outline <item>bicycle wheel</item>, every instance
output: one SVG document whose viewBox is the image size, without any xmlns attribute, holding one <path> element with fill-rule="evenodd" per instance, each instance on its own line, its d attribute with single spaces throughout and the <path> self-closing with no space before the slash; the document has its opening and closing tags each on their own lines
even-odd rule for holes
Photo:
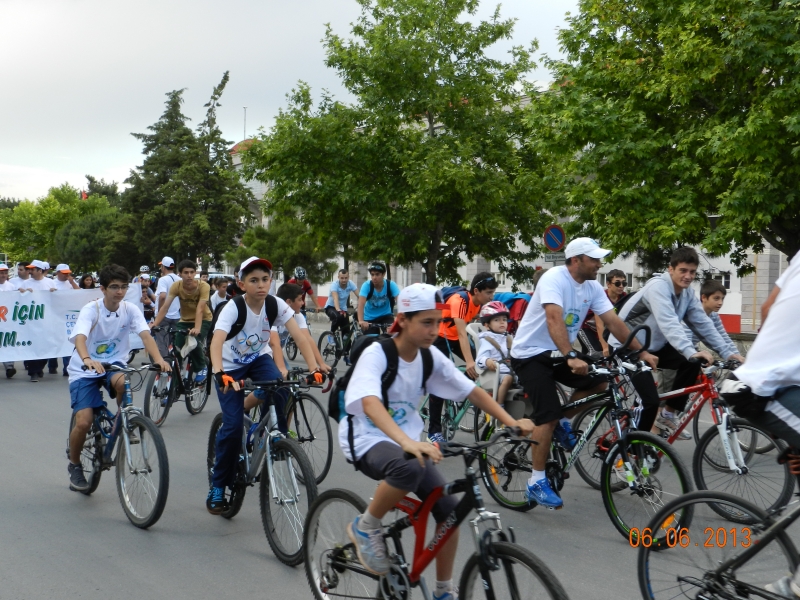
<svg viewBox="0 0 800 600">
<path fill-rule="evenodd" d="M 308 510 L 318 494 L 312 467 L 299 444 L 290 438 L 270 441 L 270 455 L 272 462 L 271 478 L 266 462 L 262 468 L 260 479 L 260 500 L 262 523 L 270 547 L 278 559 L 285 564 L 294 566 L 303 561 L 303 528 Z M 296 474 L 301 474 L 304 483 L 300 482 Z"/>
<path fill-rule="evenodd" d="M 298 348 L 293 338 L 290 334 L 286 341 L 285 348 L 284 348 L 287 359 L 291 361 L 295 360 L 297 354 Z"/>
<path fill-rule="evenodd" d="M 325 331 L 320 336 L 318 342 L 318 348 L 321 356 L 324 362 L 331 367 L 335 367 L 341 355 L 341 351 L 337 347 L 335 335 L 329 331 Z"/>
<path fill-rule="evenodd" d="M 478 408 L 474 407 L 472 418 L 473 418 L 473 424 L 472 428 L 476 442 L 479 442 L 485 438 L 485 429 L 488 427 L 493 427 L 492 422 L 492 417 Z"/>
<path fill-rule="evenodd" d="M 782 442 L 771 439 L 770 435 L 744 419 L 734 419 L 729 423 L 728 440 L 736 457 L 734 445 L 738 442 L 745 462 L 746 472 L 739 474 L 729 469 L 718 427 L 713 427 L 706 432 L 699 441 L 693 456 L 693 468 L 694 480 L 698 490 L 712 490 L 730 493 L 766 511 L 784 506 L 788 503 L 794 490 L 795 478 L 790 472 L 788 464 L 778 464 L 777 459 L 787 446 Z M 739 513 L 729 514 L 720 512 L 720 515 L 734 522 L 739 522 Z M 756 448 L 766 447 L 769 443 L 770 451 L 759 453 L 755 452 Z M 744 450 L 743 445 L 752 450 Z"/>
<path fill-rule="evenodd" d="M 467 433 L 473 433 L 475 430 L 476 419 L 475 417 L 476 413 L 481 412 L 480 410 L 470 403 L 459 425 L 460 430 Z M 469 402 L 467 399 L 465 402 Z"/>
<path fill-rule="evenodd" d="M 444 413 L 442 417 L 442 434 L 448 442 L 452 441 L 458 429 L 455 422 L 455 418 L 457 414 L 457 406 L 455 402 L 450 400 L 445 400 L 444 409 Z"/>
<path fill-rule="evenodd" d="M 638 560 L 638 576 L 641 595 L 647 600 L 662 600 L 680 598 L 738 598 L 775 597 L 764 592 L 764 587 L 795 571 L 798 564 L 797 550 L 785 531 L 780 531 L 774 541 L 761 545 L 764 530 L 775 521 L 756 506 L 732 495 L 713 491 L 697 491 L 669 503 L 650 520 L 646 527 L 651 531 L 670 531 L 669 538 L 662 536 L 645 546 L 646 536 L 640 546 Z M 755 544 L 762 546 L 760 551 L 742 565 L 716 575 L 715 570 L 726 561 Z M 755 526 L 730 527 L 731 523 L 720 517 L 720 505 L 727 514 L 739 513 Z M 692 514 L 691 524 L 685 524 L 681 519 L 684 514 Z"/>
<path fill-rule="evenodd" d="M 600 490 L 600 474 L 603 462 L 608 452 L 618 439 L 610 416 L 607 414 L 584 445 L 576 459 L 574 465 L 581 478 L 591 487 Z M 572 421 L 572 431 L 588 431 L 589 427 L 600 408 L 599 406 L 591 406 L 574 417 Z"/>
<path fill-rule="evenodd" d="M 320 484 L 327 475 L 332 461 L 333 447 L 333 437 L 329 419 L 326 412 L 318 400 L 309 394 L 301 393 L 292 397 L 286 408 L 287 421 L 289 430 L 297 436 L 292 438 L 300 444 L 310 463 L 314 472 L 316 484 Z"/>
<path fill-rule="evenodd" d="M 237 465 L 237 469 L 235 481 L 232 487 L 226 488 L 225 495 L 228 502 L 228 508 L 224 510 L 221 514 L 224 518 L 230 519 L 237 515 L 241 509 L 247 488 L 245 466 L 244 461 L 240 460 Z M 216 460 L 216 442 L 217 434 L 223 423 L 223 415 L 220 413 L 213 418 L 210 430 L 207 448 L 207 472 L 209 487 L 213 484 L 213 471 Z"/>
<path fill-rule="evenodd" d="M 169 468 L 166 447 L 160 431 L 148 418 L 138 415 L 131 415 L 128 420 L 130 427 L 130 457 L 122 434 L 117 441 L 116 470 L 117 491 L 123 508 L 130 521 L 139 528 L 147 528 L 157 522 L 163 511 L 167 500 L 169 484 Z"/>
<path fill-rule="evenodd" d="M 160 427 L 166 419 L 172 404 L 175 400 L 177 393 L 177 376 L 173 365 L 173 371 L 167 373 L 163 373 L 159 371 L 151 371 L 147 379 L 145 386 L 144 413 L 156 426 Z"/>
<path fill-rule="evenodd" d="M 524 512 L 532 509 L 537 504 L 528 502 L 526 495 L 527 483 L 532 471 L 531 455 L 528 443 L 502 440 L 488 448 L 479 457 L 479 467 L 485 485 L 492 498 L 502 506 L 518 511 Z M 489 440 L 494 433 L 494 421 L 490 425 L 484 428 L 483 441 Z"/>
<path fill-rule="evenodd" d="M 673 499 L 692 491 L 692 484 L 689 473 L 674 448 L 664 440 L 652 434 L 638 431 L 631 431 L 627 433 L 628 456 L 637 488 L 636 493 L 631 493 L 627 485 L 625 469 L 620 446 L 613 447 L 601 468 L 600 479 L 604 506 L 616 529 L 627 539 L 637 534 L 631 534 L 631 529 L 636 527 L 640 531 L 664 505 Z"/>
<path fill-rule="evenodd" d="M 462 572 L 459 587 L 459 599 L 468 600 L 486 597 L 486 585 L 491 583 L 495 598 L 511 598 L 518 600 L 549 598 L 556 600 L 567 600 L 568 596 L 556 577 L 548 567 L 530 551 L 516 544 L 505 542 L 493 542 L 489 548 L 487 554 L 498 561 L 499 570 L 490 571 L 489 581 L 484 583 L 480 570 L 482 557 L 477 552 L 469 558 Z"/>
<path fill-rule="evenodd" d="M 100 481 L 102 472 L 102 461 L 101 457 L 104 445 L 104 440 L 94 420 L 86 437 L 83 448 L 80 455 L 80 460 L 85 478 L 89 484 L 89 488 L 85 490 L 77 490 L 86 495 L 89 495 L 96 491 Z M 75 413 L 73 413 L 70 422 L 67 440 L 67 456 L 69 460 L 70 448 L 70 436 L 75 424 Z"/>
<path fill-rule="evenodd" d="M 350 598 L 382 599 L 379 589 L 378 577 L 366 571 L 361 564 L 347 533 L 347 527 L 358 516 L 364 513 L 367 507 L 366 502 L 352 491 L 341 489 L 332 489 L 321 493 L 309 510 L 304 529 L 304 563 L 307 580 L 317 600 L 328 600 L 335 597 Z"/>
</svg>

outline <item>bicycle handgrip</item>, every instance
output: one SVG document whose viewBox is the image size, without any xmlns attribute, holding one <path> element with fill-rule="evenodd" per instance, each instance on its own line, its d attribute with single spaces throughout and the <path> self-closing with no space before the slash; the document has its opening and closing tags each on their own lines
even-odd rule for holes
<svg viewBox="0 0 800 600">
<path fill-rule="evenodd" d="M 624 343 L 621 347 L 617 349 L 617 354 L 621 351 L 629 348 L 630 344 L 640 331 L 645 331 L 645 340 L 640 349 L 635 352 L 644 352 L 648 350 L 651 339 L 651 330 L 648 325 L 642 324 L 633 329 Z"/>
</svg>

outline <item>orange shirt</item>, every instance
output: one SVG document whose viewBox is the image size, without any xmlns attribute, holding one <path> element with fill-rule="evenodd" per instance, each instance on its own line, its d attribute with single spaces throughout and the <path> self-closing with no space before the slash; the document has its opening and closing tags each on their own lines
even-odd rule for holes
<svg viewBox="0 0 800 600">
<path fill-rule="evenodd" d="M 443 311 L 443 318 L 459 318 L 469 323 L 478 316 L 481 307 L 474 304 L 472 294 L 467 293 L 470 302 L 465 302 L 463 298 L 458 294 L 454 294 L 447 300 L 448 310 Z M 458 340 L 458 333 L 454 323 L 445 321 L 440 324 L 439 337 L 444 337 L 452 341 Z"/>
</svg>

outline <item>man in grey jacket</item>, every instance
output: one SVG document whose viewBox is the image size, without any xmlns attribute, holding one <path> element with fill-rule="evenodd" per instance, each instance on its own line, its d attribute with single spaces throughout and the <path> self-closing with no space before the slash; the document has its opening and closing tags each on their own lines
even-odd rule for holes
<svg viewBox="0 0 800 600">
<path fill-rule="evenodd" d="M 701 339 L 726 359 L 745 361 L 738 353 L 733 353 L 703 309 L 702 305 L 690 288 L 699 265 L 699 258 L 696 251 L 689 247 L 679 247 L 671 256 L 668 272 L 654 277 L 624 305 L 620 313 L 622 319 L 630 329 L 646 323 L 651 330 L 650 352 L 659 358 L 659 368 L 677 369 L 674 390 L 694 385 L 701 366 L 699 362 L 689 362 L 688 358 L 695 358 L 703 362 L 712 363 L 713 359 L 709 352 L 698 352 L 684 328 L 683 323 Z M 677 425 L 676 413 L 684 410 L 688 397 L 684 395 L 670 400 L 659 414 L 655 415 L 649 410 L 643 410 L 638 427 L 646 432 L 654 423 L 658 428 L 672 433 Z M 617 347 L 622 343 L 611 335 L 608 343 Z M 691 439 L 691 435 L 685 431 L 681 433 L 681 439 Z M 644 341 L 644 332 L 638 335 L 640 343 Z M 652 374 L 648 373 L 643 375 L 652 378 Z"/>
</svg>

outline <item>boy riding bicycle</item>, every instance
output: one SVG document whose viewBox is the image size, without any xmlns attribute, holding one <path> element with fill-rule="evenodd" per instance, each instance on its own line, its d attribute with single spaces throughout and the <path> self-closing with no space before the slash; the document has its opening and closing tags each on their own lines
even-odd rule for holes
<svg viewBox="0 0 800 600">
<path fill-rule="evenodd" d="M 75 346 L 68 368 L 71 407 L 75 417 L 75 425 L 70 434 L 68 471 L 70 476 L 70 489 L 77 491 L 87 490 L 89 486 L 80 463 L 80 456 L 94 417 L 94 409 L 107 406 L 99 389 L 104 386 L 111 398 L 117 398 L 118 405 L 122 400 L 124 393 L 124 375 L 120 373 L 107 373 L 101 364 L 105 362 L 127 367 L 127 357 L 130 349 L 129 336 L 131 332 L 140 336 L 148 353 L 157 358 L 156 362 L 165 373 L 171 370 L 169 363 L 162 359 L 142 313 L 136 305 L 123 301 L 129 286 L 130 275 L 122 266 L 111 264 L 100 270 L 99 281 L 103 298 L 88 303 L 81 309 L 70 340 Z"/>
<path fill-rule="evenodd" d="M 389 364 L 381 343 L 373 343 L 363 351 L 353 369 L 345 396 L 345 410 L 352 418 L 341 421 L 339 432 L 340 445 L 344 453 L 365 475 L 380 482 L 367 511 L 348 526 L 348 534 L 364 567 L 379 576 L 389 570 L 386 546 L 382 533 L 381 518 L 411 491 L 424 500 L 433 489 L 447 482 L 435 465 L 443 458 L 437 446 L 419 441 L 424 426 L 418 412 L 419 401 L 423 394 L 424 352 L 430 351 L 433 367 L 424 387 L 429 391 L 457 401 L 467 398 L 478 408 L 492 415 L 505 425 L 520 427 L 526 435 L 532 430 L 533 424 L 525 419 L 516 421 L 455 367 L 450 359 L 431 346 L 436 338 L 444 307 L 440 292 L 429 284 L 413 284 L 400 292 L 397 299 L 398 315 L 390 330 L 399 357 L 396 375 L 387 392 L 388 411 L 384 404 L 381 380 Z M 438 554 L 436 565 L 436 586 L 433 600 L 457 600 L 451 581 L 458 540 L 457 531 Z M 443 523 L 458 502 L 453 496 L 444 496 L 435 504 L 432 512 L 437 523 Z M 405 453 L 411 454 L 414 458 L 406 458 Z"/>
</svg>

